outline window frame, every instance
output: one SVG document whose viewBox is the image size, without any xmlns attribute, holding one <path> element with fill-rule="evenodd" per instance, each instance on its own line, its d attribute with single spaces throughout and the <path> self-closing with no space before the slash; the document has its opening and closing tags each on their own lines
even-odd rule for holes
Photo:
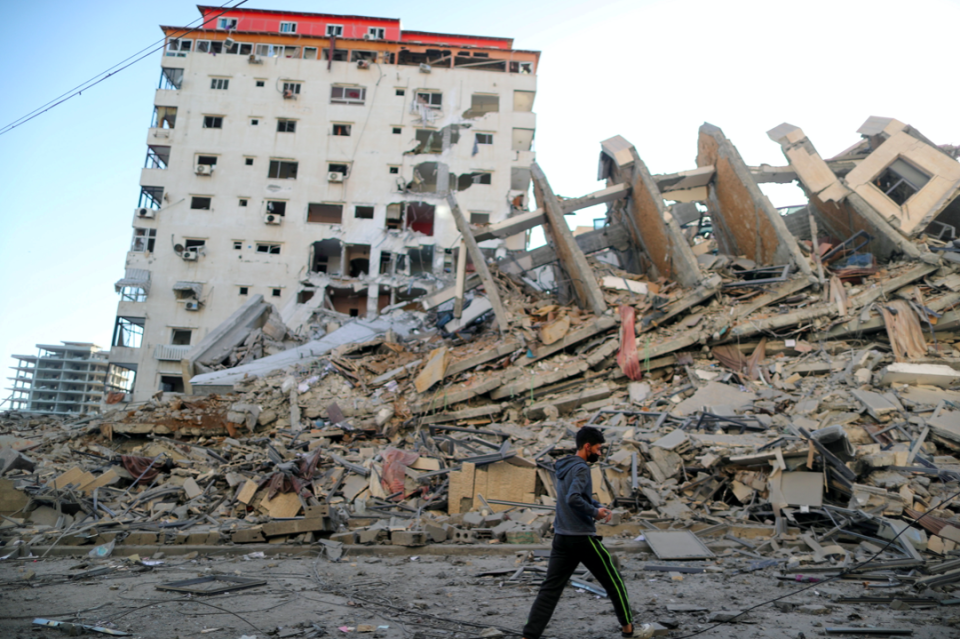
<svg viewBox="0 0 960 639">
<path fill-rule="evenodd" d="M 132 286 L 124 286 L 120 292 L 120 302 L 126 302 L 141 303 L 147 301 L 147 294 L 142 287 Z"/>
<path fill-rule="evenodd" d="M 224 116 L 203 115 L 202 128 L 209 129 L 223 129 L 222 125 Z M 208 118 L 211 122 L 213 126 L 208 126 Z"/>
<path fill-rule="evenodd" d="M 259 254 L 280 255 L 282 244 L 280 243 L 260 242 L 255 243 L 255 252 Z M 267 250 L 260 250 L 265 249 Z"/>
<path fill-rule="evenodd" d="M 289 21 L 280 21 L 278 28 L 279 33 L 293 34 L 297 34 L 297 22 Z"/>
<path fill-rule="evenodd" d="M 282 90 L 285 94 L 289 89 L 293 95 L 300 95 L 301 92 L 302 82 L 296 81 L 283 81 L 283 88 Z"/>
<path fill-rule="evenodd" d="M 211 81 L 210 90 L 229 90 L 229 82 L 230 78 L 216 77 L 211 77 Z"/>
<path fill-rule="evenodd" d="M 352 133 L 352 123 L 332 123 L 331 135 L 339 137 L 351 137 Z M 345 133 L 342 132 L 338 133 L 338 126 L 341 131 L 345 131 Z"/>
<path fill-rule="evenodd" d="M 385 33 L 386 29 L 383 27 L 368 27 L 366 34 L 373 37 L 369 39 L 379 40 L 385 40 Z"/>
<path fill-rule="evenodd" d="M 494 133 L 479 132 L 475 132 L 475 140 L 478 145 L 493 145 Z M 480 136 L 485 136 L 489 141 L 483 141 Z"/>
<path fill-rule="evenodd" d="M 343 33 L 344 25 L 338 24 L 328 23 L 325 28 L 325 37 L 343 37 Z M 331 29 L 335 31 L 334 33 L 331 33 Z"/>
<path fill-rule="evenodd" d="M 190 196 L 191 198 L 189 210 L 212 210 L 212 196 Z M 207 201 L 207 206 L 195 206 L 195 204 L 202 203 L 203 199 Z"/>
<path fill-rule="evenodd" d="M 437 110 L 441 110 L 443 106 L 442 104 L 443 92 L 434 90 L 417 90 L 415 94 L 415 100 L 419 103 L 429 108 Z M 429 96 L 429 100 L 425 101 L 421 100 L 421 96 Z M 434 104 L 433 100 L 434 96 L 438 98 L 436 104 Z"/>
<path fill-rule="evenodd" d="M 136 252 L 141 253 L 154 252 L 157 232 L 157 228 L 135 227 L 131 243 L 130 252 Z"/>
<path fill-rule="evenodd" d="M 222 30 L 233 31 L 237 29 L 238 22 L 238 18 L 219 17 L 217 23 L 217 29 Z M 232 22 L 232 26 L 224 26 L 226 25 L 230 25 Z"/>
<path fill-rule="evenodd" d="M 267 179 L 296 179 L 299 167 L 299 162 L 295 160 L 283 159 L 271 159 L 268 168 Z M 281 177 L 284 173 L 285 164 L 287 172 L 292 172 L 292 175 Z M 292 171 L 290 166 L 292 164 Z"/>
<path fill-rule="evenodd" d="M 116 316 L 115 325 L 111 342 L 111 347 L 128 348 L 141 348 L 143 340 L 146 318 L 142 317 Z M 124 338 L 123 336 L 128 336 L 129 340 Z"/>
<path fill-rule="evenodd" d="M 277 127 L 276 132 L 281 133 L 296 133 L 296 128 L 297 120 L 288 118 L 277 118 Z"/>
<path fill-rule="evenodd" d="M 354 85 L 331 85 L 330 104 L 360 105 L 365 105 L 366 91 L 366 87 Z M 354 90 L 361 92 L 359 98 L 350 98 L 346 96 L 346 92 Z M 339 89 L 340 97 L 336 97 L 335 94 Z"/>
</svg>

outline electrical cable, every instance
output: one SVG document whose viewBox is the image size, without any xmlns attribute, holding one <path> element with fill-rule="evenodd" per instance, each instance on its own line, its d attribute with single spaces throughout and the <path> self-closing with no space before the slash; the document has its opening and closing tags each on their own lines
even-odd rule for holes
<svg viewBox="0 0 960 639">
<path fill-rule="evenodd" d="M 678 636 L 673 639 L 687 639 L 697 636 L 722 625 L 730 623 L 739 617 L 758 608 L 781 600 L 845 577 L 857 569 L 869 563 L 878 557 L 888 548 L 905 532 L 911 529 L 909 525 L 905 527 L 893 537 L 889 542 L 868 558 L 862 561 L 832 577 L 827 578 L 781 596 L 761 602 L 745 609 L 729 619 L 717 623 L 692 633 Z M 948 498 L 927 510 L 920 517 L 913 519 L 912 523 L 917 523 L 935 509 L 942 507 L 960 496 L 959 490 Z"/>
<path fill-rule="evenodd" d="M 174 36 L 165 36 L 160 40 L 131 55 L 90 79 L 82 83 L 8 124 L 0 128 L 0 135 L 5 134 L 74 97 L 81 95 L 83 91 L 87 90 L 149 56 L 153 53 L 164 48 L 168 37 L 175 38 L 181 38 L 194 32 L 231 10 L 235 9 L 249 1 L 241 0 L 235 5 L 229 7 L 225 6 L 232 0 L 229 1 L 220 7 L 223 11 L 208 19 L 202 15 L 199 19 L 202 23 Z M 145 54 L 124 65 L 128 61 L 144 52 L 148 51 Z"/>
</svg>

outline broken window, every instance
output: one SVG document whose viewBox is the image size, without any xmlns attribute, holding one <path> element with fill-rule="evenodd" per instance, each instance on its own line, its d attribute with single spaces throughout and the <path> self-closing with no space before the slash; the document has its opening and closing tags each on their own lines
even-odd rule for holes
<svg viewBox="0 0 960 639">
<path fill-rule="evenodd" d="M 355 245 L 347 245 L 346 250 L 346 257 L 350 277 L 359 277 L 369 273 L 370 245 L 357 244 Z"/>
<path fill-rule="evenodd" d="M 138 302 L 145 302 L 147 299 L 147 295 L 145 291 L 142 287 L 127 286 L 122 288 L 120 292 L 121 301 Z"/>
<path fill-rule="evenodd" d="M 367 39 L 385 39 L 385 28 L 377 27 L 368 27 L 367 34 L 370 37 Z"/>
<path fill-rule="evenodd" d="M 184 70 L 181 68 L 169 68 L 163 67 L 160 80 L 159 89 L 164 90 L 178 90 L 182 88 L 183 74 Z"/>
<path fill-rule="evenodd" d="M 214 90 L 227 90 L 229 85 L 229 79 L 225 78 L 211 78 L 211 83 L 210 88 Z"/>
<path fill-rule="evenodd" d="M 170 38 L 167 42 L 166 51 L 165 55 L 173 57 L 186 57 L 186 54 L 190 52 L 192 47 L 193 41 L 189 39 L 184 39 Z"/>
<path fill-rule="evenodd" d="M 461 191 L 466 189 L 475 184 L 484 184 L 488 185 L 492 183 L 492 173 L 486 172 L 474 172 L 460 175 L 457 181 L 457 190 Z"/>
<path fill-rule="evenodd" d="M 355 87 L 333 86 L 331 89 L 331 104 L 350 104 L 363 105 L 365 102 L 365 87 Z"/>
<path fill-rule="evenodd" d="M 281 216 L 285 216 L 286 201 L 267 201 L 265 206 L 267 212 L 273 214 Z"/>
<path fill-rule="evenodd" d="M 191 203 L 190 208 L 196 210 L 210 210 L 211 206 L 212 198 L 210 197 L 204 197 L 192 196 L 191 199 Z"/>
<path fill-rule="evenodd" d="M 177 107 L 155 106 L 154 121 L 153 119 L 152 128 L 173 129 L 175 125 L 177 111 Z"/>
<path fill-rule="evenodd" d="M 347 61 L 349 58 L 349 51 L 341 49 L 335 49 L 333 53 L 332 61 Z M 322 51 L 322 60 L 330 60 L 330 52 L 329 48 L 324 48 Z"/>
<path fill-rule="evenodd" d="M 154 186 L 142 186 L 139 200 L 138 207 L 143 208 L 147 208 L 156 210 L 160 209 L 164 191 L 164 187 Z"/>
<path fill-rule="evenodd" d="M 159 390 L 163 392 L 184 393 L 185 388 L 182 376 L 162 375 L 160 377 Z"/>
<path fill-rule="evenodd" d="M 197 250 L 205 248 L 205 240 L 201 239 L 186 239 L 184 242 L 185 250 Z"/>
<path fill-rule="evenodd" d="M 278 255 L 281 253 L 281 244 L 256 243 L 256 252 L 259 253 Z"/>
<path fill-rule="evenodd" d="M 360 219 L 374 219 L 374 206 L 355 206 L 355 218 Z"/>
<path fill-rule="evenodd" d="M 148 145 L 147 155 L 145 163 L 145 168 L 158 169 L 167 169 L 169 158 L 171 147 L 167 146 L 156 146 Z"/>
<path fill-rule="evenodd" d="M 533 62 L 510 61 L 510 73 L 529 74 L 533 73 Z"/>
<path fill-rule="evenodd" d="M 418 248 L 410 249 L 408 252 L 410 263 L 410 275 L 413 275 L 433 272 L 433 265 L 434 245 L 425 245 Z"/>
<path fill-rule="evenodd" d="M 343 204 L 336 204 L 312 203 L 308 205 L 307 222 L 313 223 L 336 224 L 342 224 L 342 218 Z"/>
<path fill-rule="evenodd" d="M 512 145 L 511 149 L 514 151 L 531 151 L 534 137 L 534 129 L 514 128 L 512 130 Z"/>
<path fill-rule="evenodd" d="M 328 239 L 322 241 L 314 242 L 312 246 L 313 258 L 313 262 L 311 265 L 311 271 L 320 273 L 327 273 L 331 275 L 340 275 L 341 271 L 342 245 L 340 241 L 335 239 Z"/>
<path fill-rule="evenodd" d="M 434 154 L 442 152 L 442 136 L 440 131 L 427 129 L 416 129 L 416 139 L 419 144 L 413 153 L 422 154 Z"/>
<path fill-rule="evenodd" d="M 416 52 L 405 49 L 401 49 L 398 62 L 399 64 L 416 66 L 424 64 L 438 67 L 447 68 L 451 67 L 451 52 L 448 50 L 428 49 L 424 52 Z"/>
<path fill-rule="evenodd" d="M 296 131 L 296 120 L 282 119 L 278 119 L 277 132 L 290 132 L 292 133 Z"/>
<path fill-rule="evenodd" d="M 351 128 L 352 128 L 350 124 L 333 124 L 333 136 L 351 136 Z"/>
<path fill-rule="evenodd" d="M 216 166 L 217 162 L 217 156 L 199 155 L 197 158 L 197 166 L 202 166 L 200 165 L 212 167 Z"/>
<path fill-rule="evenodd" d="M 328 163 L 328 173 L 333 174 L 339 174 L 344 178 L 348 176 L 349 172 L 349 165 L 344 163 Z"/>
<path fill-rule="evenodd" d="M 897 204 L 901 206 L 917 192 L 925 186 L 931 177 L 899 157 L 874 180 L 873 184 L 882 191 Z"/>
<path fill-rule="evenodd" d="M 204 116 L 203 123 L 203 128 L 222 128 L 223 116 Z"/>
<path fill-rule="evenodd" d="M 171 338 L 170 345 L 190 345 L 192 330 L 190 329 L 180 329 L 174 328 L 171 332 Z"/>
<path fill-rule="evenodd" d="M 403 204 L 399 203 L 388 204 L 386 211 L 385 226 L 388 230 L 399 230 L 402 228 L 403 220 Z"/>
<path fill-rule="evenodd" d="M 287 179 L 297 179 L 298 162 L 293 161 L 275 160 L 271 160 L 268 172 L 268 178 Z"/>
<path fill-rule="evenodd" d="M 412 202 L 407 204 L 406 209 L 406 225 L 408 229 L 428 236 L 432 236 L 434 232 L 434 228 L 435 206 L 424 202 Z"/>
<path fill-rule="evenodd" d="M 131 247 L 131 252 L 153 252 L 155 247 L 156 229 L 138 228 L 134 228 L 134 232 Z"/>
<path fill-rule="evenodd" d="M 174 284 L 173 290 L 176 300 L 199 300 L 202 290 L 202 283 L 185 281 L 179 281 Z"/>
<path fill-rule="evenodd" d="M 380 256 L 380 261 L 379 274 L 384 275 L 390 275 L 392 272 L 393 258 L 393 254 L 387 251 L 381 251 Z"/>
<path fill-rule="evenodd" d="M 279 33 L 296 33 L 297 27 L 297 22 L 281 21 L 279 25 Z"/>
<path fill-rule="evenodd" d="M 474 225 L 482 225 L 489 224 L 490 218 L 490 212 L 470 212 L 470 223 Z"/>
<path fill-rule="evenodd" d="M 290 58 L 295 59 L 300 57 L 300 47 L 296 46 L 283 46 L 282 49 L 282 56 L 286 58 Z"/>
<path fill-rule="evenodd" d="M 317 60 L 318 49 L 315 47 L 304 47 L 303 52 L 303 58 L 310 60 Z"/>
<path fill-rule="evenodd" d="M 476 144 L 481 145 L 493 145 L 493 134 L 489 133 L 476 133 L 475 138 Z"/>
<path fill-rule="evenodd" d="M 139 348 L 141 344 L 144 331 L 145 322 L 145 318 L 139 317 L 131 317 L 117 316 L 111 345 L 115 347 Z"/>
<path fill-rule="evenodd" d="M 442 93 L 433 91 L 418 91 L 416 94 L 416 98 L 419 103 L 425 105 L 430 108 L 437 109 L 442 108 Z"/>
<path fill-rule="evenodd" d="M 471 97 L 471 107 L 462 115 L 466 118 L 477 118 L 481 117 L 487 113 L 499 112 L 499 95 L 487 94 L 473 94 Z"/>
<path fill-rule="evenodd" d="M 507 72 L 507 61 L 503 60 L 489 58 L 489 53 L 474 52 L 472 57 L 465 55 L 468 52 L 459 52 L 454 60 L 454 65 L 458 68 L 470 68 L 476 70 L 492 71 L 503 72 Z M 476 58 L 487 58 L 479 60 Z"/>
<path fill-rule="evenodd" d="M 514 103 L 513 110 L 516 112 L 532 112 L 535 95 L 535 92 L 531 91 L 514 90 Z"/>
<path fill-rule="evenodd" d="M 299 95 L 301 91 L 301 83 L 297 82 L 283 82 L 283 94 L 285 98 L 290 98 L 294 96 Z"/>
<path fill-rule="evenodd" d="M 343 25 L 333 24 L 327 24 L 325 33 L 328 37 L 332 36 L 337 37 L 342 37 L 343 33 Z"/>
<path fill-rule="evenodd" d="M 367 61 L 370 62 L 376 62 L 377 52 L 375 51 L 353 50 L 351 52 L 351 56 L 350 61 L 353 62 Z"/>
</svg>

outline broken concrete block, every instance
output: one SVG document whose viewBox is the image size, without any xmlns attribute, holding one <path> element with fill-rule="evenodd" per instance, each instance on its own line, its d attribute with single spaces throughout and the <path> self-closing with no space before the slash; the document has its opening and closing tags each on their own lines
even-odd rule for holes
<svg viewBox="0 0 960 639">
<path fill-rule="evenodd" d="M 369 528 L 356 531 L 357 537 L 357 543 L 364 544 L 368 544 L 377 543 L 381 537 L 385 538 L 389 533 L 383 528 L 371 527 Z"/>
<path fill-rule="evenodd" d="M 462 523 L 465 527 L 472 528 L 480 527 L 483 523 L 484 517 L 481 512 L 472 511 L 463 514 Z"/>
<path fill-rule="evenodd" d="M 22 470 L 26 472 L 33 472 L 36 463 L 22 453 L 11 448 L 4 448 L 0 449 L 0 475 L 18 470 Z"/>
<path fill-rule="evenodd" d="M 391 531 L 391 544 L 394 545 L 411 547 L 427 545 L 427 534 L 422 531 Z"/>
<path fill-rule="evenodd" d="M 30 498 L 24 493 L 16 489 L 14 481 L 10 480 L 0 479 L 0 513 L 7 514 L 11 514 L 22 510 L 29 504 Z"/>
<path fill-rule="evenodd" d="M 628 392 L 630 401 L 635 404 L 641 404 L 651 395 L 651 388 L 649 384 L 644 382 L 632 382 L 628 384 Z"/>
<path fill-rule="evenodd" d="M 232 543 L 247 543 L 264 542 L 266 539 L 263 534 L 261 525 L 250 528 L 242 529 L 234 532 L 231 536 Z"/>
<path fill-rule="evenodd" d="M 424 531 L 433 542 L 438 543 L 442 543 L 448 539 L 448 529 L 442 525 L 431 522 L 424 522 Z"/>
<path fill-rule="evenodd" d="M 960 380 L 960 372 L 946 365 L 938 364 L 919 364 L 903 362 L 897 362 L 887 367 L 881 371 L 881 384 L 887 386 L 897 384 L 902 384 L 932 386 L 943 388 L 957 384 Z"/>
<path fill-rule="evenodd" d="M 193 478 L 187 478 L 182 485 L 188 499 L 194 499 L 202 495 L 203 491 Z"/>
<path fill-rule="evenodd" d="M 335 533 L 330 536 L 330 541 L 349 545 L 353 545 L 357 543 L 357 533 L 354 531 L 346 531 L 348 532 Z"/>
</svg>

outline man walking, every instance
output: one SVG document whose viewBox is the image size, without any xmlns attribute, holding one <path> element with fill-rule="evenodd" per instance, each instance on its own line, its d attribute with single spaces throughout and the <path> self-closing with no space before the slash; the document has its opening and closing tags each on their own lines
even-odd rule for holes
<svg viewBox="0 0 960 639">
<path fill-rule="evenodd" d="M 597 535 L 594 521 L 600 520 L 609 521 L 612 512 L 593 499 L 593 489 L 589 464 L 598 461 L 605 440 L 601 430 L 586 425 L 576 432 L 577 454 L 560 459 L 556 464 L 557 490 L 556 516 L 554 523 L 554 538 L 546 577 L 533 604 L 523 631 L 523 639 L 539 639 L 551 618 L 565 586 L 579 565 L 583 563 L 605 589 L 617 615 L 623 637 L 636 637 L 644 639 L 652 636 L 652 628 L 646 624 L 635 634 L 626 587 L 608 552 Z"/>
</svg>

